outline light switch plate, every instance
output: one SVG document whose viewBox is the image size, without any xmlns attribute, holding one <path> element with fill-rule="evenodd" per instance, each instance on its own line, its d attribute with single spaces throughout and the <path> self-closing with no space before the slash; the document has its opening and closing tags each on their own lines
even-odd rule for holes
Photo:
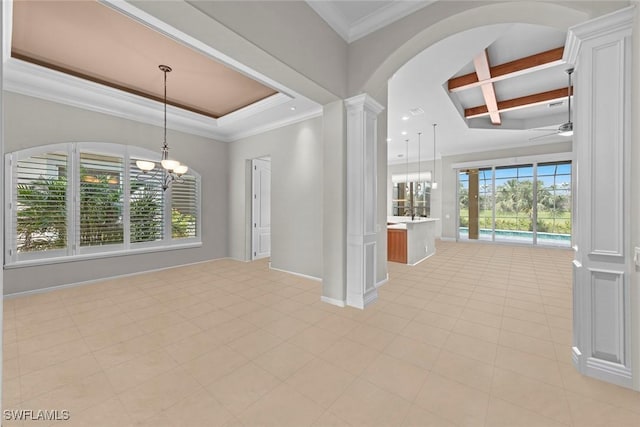
<svg viewBox="0 0 640 427">
<path fill-rule="evenodd" d="M 634 250 L 634 262 L 636 266 L 640 267 L 640 247 L 635 247 Z"/>
</svg>

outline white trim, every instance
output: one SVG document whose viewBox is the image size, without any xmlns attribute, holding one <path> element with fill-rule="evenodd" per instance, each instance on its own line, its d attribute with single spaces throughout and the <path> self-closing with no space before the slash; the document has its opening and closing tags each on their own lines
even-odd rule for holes
<svg viewBox="0 0 640 427">
<path fill-rule="evenodd" d="M 536 155 L 531 156 L 513 157 L 482 160 L 463 162 L 455 163 L 451 165 L 451 169 L 459 169 L 470 168 L 517 165 L 563 161 L 573 161 L 573 152 L 565 152 L 563 153 L 556 153 Z"/>
<path fill-rule="evenodd" d="M 9 58 L 5 65 L 4 85 L 5 90 L 70 106 L 161 127 L 163 123 L 162 111 L 155 101 L 117 89 L 13 58 Z M 173 130 L 205 137 L 227 141 L 225 134 L 217 130 L 218 125 L 216 119 L 167 105 L 167 127 Z"/>
<path fill-rule="evenodd" d="M 426 1 L 400 1 L 388 2 L 387 5 L 364 17 L 359 19 L 352 24 L 349 30 L 349 40 L 346 40 L 350 43 L 366 36 L 427 6 L 436 1 Z"/>
<path fill-rule="evenodd" d="M 314 276 L 304 274 L 291 271 L 283 269 L 273 267 L 269 264 L 269 269 L 289 274 L 307 279 L 308 279 L 321 282 L 322 280 L 321 278 Z M 247 261 L 251 261 L 253 260 L 249 260 Z"/>
<path fill-rule="evenodd" d="M 630 35 L 633 22 L 635 5 L 631 5 L 587 22 L 578 24 L 568 29 L 562 61 L 571 64 L 576 64 L 581 46 L 582 42 L 607 35 L 622 30 L 628 30 Z"/>
<path fill-rule="evenodd" d="M 4 64 L 10 56 L 11 52 L 12 40 L 13 8 L 13 0 L 3 0 L 2 3 L 2 30 L 2 39 L 3 43 L 2 48 L 2 60 Z"/>
<path fill-rule="evenodd" d="M 439 240 L 449 242 L 457 242 L 457 239 L 454 237 L 440 237 Z"/>
<path fill-rule="evenodd" d="M 208 260 L 206 260 L 183 264 L 167 267 L 163 267 L 155 269 L 147 270 L 131 273 L 106 277 L 79 282 L 36 289 L 27 291 L 17 292 L 1 296 L 4 299 L 10 299 L 25 296 L 39 294 L 67 288 L 70 288 L 98 283 L 110 280 L 129 277 L 177 268 L 201 264 L 211 262 L 233 259 L 228 257 L 224 257 Z"/>
<path fill-rule="evenodd" d="M 306 0 L 306 3 L 344 40 L 348 43 L 350 42 L 349 35 L 350 24 L 344 16 L 331 1 L 312 1 Z"/>
<path fill-rule="evenodd" d="M 372 33 L 415 12 L 420 9 L 434 3 L 434 1 L 406 1 L 388 2 L 388 4 L 353 22 L 349 22 L 344 15 L 332 2 L 324 1 L 311 1 L 307 0 L 307 4 L 342 38 L 349 44 Z"/>
<path fill-rule="evenodd" d="M 224 142 L 232 142 L 260 134 L 287 126 L 293 124 L 314 118 L 322 116 L 323 112 L 322 107 L 318 107 L 317 109 L 289 117 L 263 125 L 252 128 L 242 132 L 237 132 L 228 137 Z"/>
<path fill-rule="evenodd" d="M 406 264 L 410 266 L 415 266 L 419 264 L 423 261 L 435 255 L 435 251 L 434 253 L 428 255 L 416 262 L 412 264 Z"/>
<path fill-rule="evenodd" d="M 376 283 L 376 288 L 378 288 L 382 286 L 387 283 L 388 283 L 389 279 L 389 275 L 387 274 L 385 278 L 382 280 Z"/>
<path fill-rule="evenodd" d="M 117 257 L 157 252 L 186 249 L 202 247 L 202 242 L 194 242 L 167 246 L 159 246 L 130 249 L 126 250 L 122 249 L 115 251 L 104 251 L 74 255 L 62 255 L 58 257 L 44 258 L 29 260 L 17 261 L 5 264 L 4 269 L 12 269 L 35 266 L 56 264 L 106 258 Z"/>
<path fill-rule="evenodd" d="M 266 98 L 227 114 L 217 119 L 215 124 L 218 126 L 222 126 L 231 124 L 265 111 L 271 108 L 279 106 L 292 100 L 293 98 L 283 93 L 277 93 Z"/>
<path fill-rule="evenodd" d="M 346 303 L 344 300 L 340 300 L 324 296 L 321 296 L 321 302 L 327 303 L 336 306 L 343 308 L 346 307 Z"/>
</svg>

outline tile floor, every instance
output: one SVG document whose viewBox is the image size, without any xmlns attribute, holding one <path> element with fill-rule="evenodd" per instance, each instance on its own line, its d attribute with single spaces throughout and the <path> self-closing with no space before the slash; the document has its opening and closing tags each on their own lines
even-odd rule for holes
<svg viewBox="0 0 640 427">
<path fill-rule="evenodd" d="M 102 427 L 151 426 L 368 426 L 640 426 L 640 394 L 577 375 L 570 363 L 569 351 L 571 320 L 570 269 L 571 252 L 565 250 L 439 242 L 436 255 L 414 268 L 390 263 L 390 281 L 380 288 L 378 302 L 363 311 L 319 303 L 320 283 L 268 269 L 266 261 L 247 263 L 223 260 L 24 297 L 7 299 L 4 306 L 4 360 L 3 409 L 70 410 L 69 421 L 18 423 L 4 420 L 3 426 L 21 425 Z"/>
</svg>

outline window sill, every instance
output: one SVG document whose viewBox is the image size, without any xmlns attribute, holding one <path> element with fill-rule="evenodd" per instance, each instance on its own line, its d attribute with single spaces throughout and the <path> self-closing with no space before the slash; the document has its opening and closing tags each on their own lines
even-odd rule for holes
<svg viewBox="0 0 640 427">
<path fill-rule="evenodd" d="M 133 255 L 157 252 L 162 252 L 202 247 L 202 242 L 200 241 L 178 244 L 167 246 L 161 246 L 123 250 L 107 252 L 101 252 L 89 254 L 56 257 L 13 262 L 4 266 L 4 269 L 11 269 L 36 266 L 56 264 L 107 258 L 119 257 Z"/>
</svg>

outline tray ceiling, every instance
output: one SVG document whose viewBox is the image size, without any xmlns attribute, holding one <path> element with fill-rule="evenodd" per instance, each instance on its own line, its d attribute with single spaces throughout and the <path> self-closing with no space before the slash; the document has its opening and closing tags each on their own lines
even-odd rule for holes
<svg viewBox="0 0 640 427">
<path fill-rule="evenodd" d="M 174 69 L 167 77 L 167 90 L 168 104 L 214 118 L 219 118 L 278 93 L 277 91 L 195 50 L 191 49 L 111 8 L 94 1 L 36 1 L 14 0 L 13 12 L 12 56 L 16 58 L 100 83 L 152 99 L 163 100 L 163 74 L 157 66 L 164 63 Z"/>
</svg>

